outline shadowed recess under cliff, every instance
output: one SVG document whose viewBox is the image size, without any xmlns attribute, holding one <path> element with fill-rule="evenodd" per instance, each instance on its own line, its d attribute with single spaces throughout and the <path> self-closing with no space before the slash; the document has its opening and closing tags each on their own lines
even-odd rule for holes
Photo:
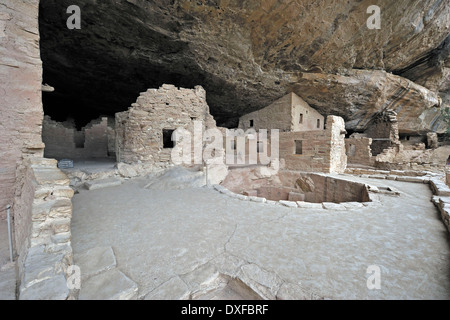
<svg viewBox="0 0 450 320">
<path fill-rule="evenodd" d="M 331 114 L 342 116 L 348 123 L 348 129 L 361 129 L 361 124 L 386 105 L 382 102 L 371 101 L 365 90 L 385 94 L 384 87 L 397 91 L 403 90 L 404 81 L 399 85 L 376 84 L 375 89 L 363 85 L 357 88 L 361 75 L 355 75 L 354 69 L 370 71 L 382 70 L 399 73 L 403 76 L 433 91 L 422 95 L 416 105 L 424 105 L 423 109 L 437 107 L 435 93 L 448 103 L 448 55 L 443 44 L 449 34 L 450 22 L 450 3 L 439 0 L 402 0 L 394 2 L 387 0 L 377 0 L 382 12 L 382 23 L 380 31 L 367 29 L 367 8 L 374 3 L 370 0 L 355 1 L 339 0 L 246 1 L 122 0 L 79 0 L 76 4 L 81 8 L 81 30 L 69 30 L 66 26 L 68 6 L 75 4 L 70 0 L 40 0 L 40 15 L 41 52 L 44 69 L 44 81 L 55 88 L 55 92 L 43 96 L 45 113 L 60 121 L 72 116 L 80 127 L 101 115 L 110 115 L 127 109 L 143 91 L 167 83 L 186 88 L 202 85 L 207 90 L 207 102 L 219 126 L 236 127 L 238 117 L 266 106 L 290 91 L 294 91 L 325 116 Z M 413 68 L 428 56 L 436 57 L 434 76 L 423 81 L 422 68 Z M 405 127 L 407 131 L 427 131 L 433 125 L 436 129 L 436 115 L 428 113 L 422 117 L 426 123 Z M 421 112 L 416 107 L 406 104 L 403 109 L 414 109 L 414 117 Z M 322 79 L 318 89 L 309 79 Z M 410 117 L 405 115 L 405 123 L 400 118 L 400 130 Z M 376 74 L 363 77 L 376 78 L 380 75 Z M 337 75 L 340 80 L 336 90 Z M 407 98 L 401 103 L 410 103 Z M 342 82 L 344 76 L 348 83 Z"/>
</svg>

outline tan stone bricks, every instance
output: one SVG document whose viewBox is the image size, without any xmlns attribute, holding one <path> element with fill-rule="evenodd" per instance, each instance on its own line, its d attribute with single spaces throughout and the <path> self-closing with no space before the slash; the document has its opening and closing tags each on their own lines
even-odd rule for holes
<svg viewBox="0 0 450 320">
<path fill-rule="evenodd" d="M 347 161 L 345 153 L 345 124 L 342 118 L 330 115 L 327 119 L 327 129 L 319 131 L 295 132 L 280 132 L 280 158 L 285 160 L 285 167 L 289 170 L 295 170 L 307 172 L 343 173 L 347 165 Z M 301 151 L 296 145 L 297 141 L 301 141 Z"/>
<path fill-rule="evenodd" d="M 194 89 L 177 88 L 172 85 L 164 85 L 158 89 L 150 89 L 140 95 L 137 100 L 128 111 L 116 114 L 116 154 L 118 162 L 122 162 L 130 164 L 142 162 L 162 166 L 171 165 L 171 154 L 173 146 L 171 142 L 172 132 L 178 128 L 184 128 L 193 134 L 194 121 L 202 121 L 202 131 L 216 127 L 215 121 L 209 113 L 209 108 L 206 102 L 206 93 L 202 87 L 198 86 Z"/>
</svg>

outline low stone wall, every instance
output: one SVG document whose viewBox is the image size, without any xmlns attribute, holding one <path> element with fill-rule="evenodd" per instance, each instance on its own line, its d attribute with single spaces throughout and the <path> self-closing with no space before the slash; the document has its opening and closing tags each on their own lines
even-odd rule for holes
<svg viewBox="0 0 450 320">
<path fill-rule="evenodd" d="M 57 168 L 57 160 L 32 157 L 25 161 L 24 180 L 15 202 L 16 209 L 14 218 L 15 228 L 16 249 L 19 254 L 18 264 L 19 276 L 19 299 L 25 300 L 44 299 L 66 299 L 73 298 L 73 293 L 68 287 L 66 281 L 67 267 L 72 264 L 72 254 L 70 225 L 72 214 L 72 199 L 74 192 L 69 186 L 69 180 L 65 174 Z"/>
<path fill-rule="evenodd" d="M 441 172 L 445 168 L 445 164 L 427 163 L 416 163 L 412 162 L 398 163 L 392 163 L 384 161 L 385 162 L 377 162 L 375 166 L 377 168 L 381 170 L 394 170 L 413 171 L 417 171 L 419 172 L 424 171 Z"/>
<path fill-rule="evenodd" d="M 346 173 L 357 175 L 366 178 L 393 180 L 414 183 L 422 183 L 429 184 L 430 188 L 434 195 L 432 201 L 438 209 L 441 215 L 442 220 L 450 233 L 450 187 L 446 182 L 448 170 L 445 175 L 442 172 L 439 174 L 431 172 L 403 171 L 386 171 L 362 169 L 347 169 Z"/>
<path fill-rule="evenodd" d="M 321 203 L 326 202 L 330 203 L 361 202 L 371 202 L 368 192 L 368 188 L 365 184 L 331 177 L 324 174 L 304 173 L 296 171 L 284 170 L 271 172 L 265 167 L 257 167 L 255 168 L 235 168 L 230 171 L 223 185 L 234 193 L 246 196 L 263 198 L 267 200 L 276 201 L 304 201 L 310 203 Z"/>
<path fill-rule="evenodd" d="M 313 174 L 309 174 L 304 176 L 312 180 L 314 189 L 305 193 L 305 201 L 313 203 L 331 202 L 335 203 L 352 202 L 371 202 L 370 198 L 368 194 L 368 190 L 365 184 L 338 179 L 324 175 Z"/>
<path fill-rule="evenodd" d="M 252 196 L 246 196 L 242 194 L 238 194 L 233 192 L 229 190 L 225 187 L 221 185 L 213 185 L 214 189 L 221 193 L 233 198 L 243 201 L 249 201 L 259 203 L 263 203 L 267 205 L 276 206 L 280 206 L 292 208 L 309 209 L 325 210 L 340 211 L 344 211 L 357 209 L 365 207 L 375 207 L 380 205 L 380 202 L 374 197 L 371 202 L 363 202 L 365 203 L 357 202 L 333 203 L 329 202 L 317 203 L 313 203 L 302 201 L 290 201 L 282 200 L 278 201 L 270 200 L 262 197 Z"/>
<path fill-rule="evenodd" d="M 400 170 L 379 170 L 375 169 L 357 168 L 347 168 L 345 171 L 346 174 L 360 175 L 381 176 L 387 177 L 388 176 L 402 176 L 417 177 L 421 177 L 425 176 L 429 173 L 425 171 Z"/>
</svg>

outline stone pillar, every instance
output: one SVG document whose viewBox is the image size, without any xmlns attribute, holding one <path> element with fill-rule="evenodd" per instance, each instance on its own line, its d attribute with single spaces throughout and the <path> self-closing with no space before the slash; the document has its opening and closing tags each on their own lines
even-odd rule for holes
<svg viewBox="0 0 450 320">
<path fill-rule="evenodd" d="M 344 173 L 347 166 L 347 158 L 345 144 L 345 134 L 346 136 L 345 122 L 343 118 L 336 116 L 328 116 L 326 124 L 327 126 L 327 130 L 331 131 L 331 135 L 330 166 L 330 173 Z"/>
</svg>

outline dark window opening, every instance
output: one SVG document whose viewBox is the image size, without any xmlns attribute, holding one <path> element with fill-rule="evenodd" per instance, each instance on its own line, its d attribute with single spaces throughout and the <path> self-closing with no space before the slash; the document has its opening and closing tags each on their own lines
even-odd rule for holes
<svg viewBox="0 0 450 320">
<path fill-rule="evenodd" d="M 300 118 L 299 123 L 302 124 L 303 122 L 303 114 L 300 114 Z"/>
<path fill-rule="evenodd" d="M 295 154 L 300 155 L 304 154 L 303 153 L 302 146 L 302 141 L 300 140 L 295 140 Z"/>
<path fill-rule="evenodd" d="M 75 131 L 74 137 L 75 147 L 78 148 L 84 148 L 85 146 L 85 135 L 84 131 Z"/>
<path fill-rule="evenodd" d="M 320 119 L 317 119 L 317 128 L 320 128 L 321 122 L 320 124 Z"/>
<path fill-rule="evenodd" d="M 197 119 L 197 117 L 190 117 L 191 121 L 196 121 Z"/>
<path fill-rule="evenodd" d="M 172 136 L 175 130 L 168 129 L 164 129 L 163 132 L 163 148 L 168 149 L 174 148 L 175 144 L 173 140 L 172 141 Z"/>
<path fill-rule="evenodd" d="M 252 127 L 254 126 L 254 120 L 250 120 L 249 123 L 251 128 Z"/>
</svg>

